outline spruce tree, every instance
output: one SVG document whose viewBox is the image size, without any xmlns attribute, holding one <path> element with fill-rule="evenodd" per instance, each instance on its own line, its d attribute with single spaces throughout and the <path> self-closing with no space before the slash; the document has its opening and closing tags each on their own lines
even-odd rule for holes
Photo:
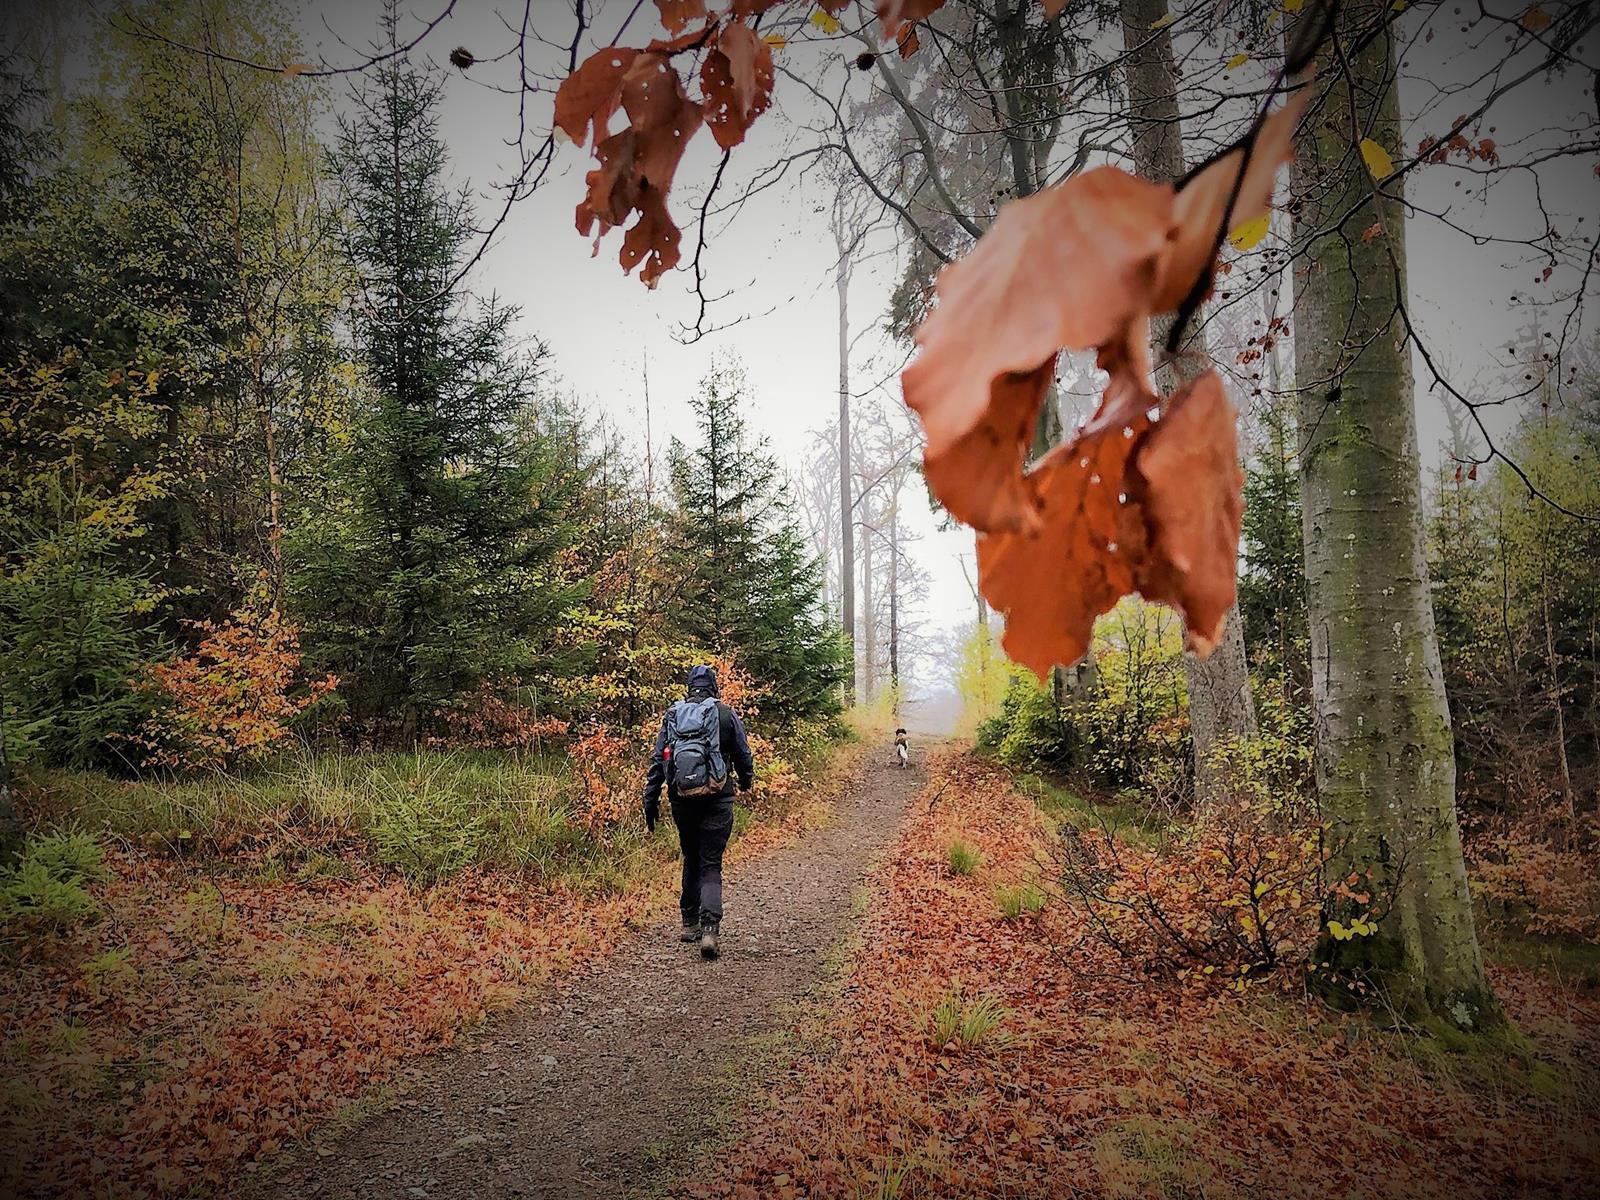
<svg viewBox="0 0 1600 1200">
<path fill-rule="evenodd" d="M 694 644 L 710 652 L 732 655 L 771 691 L 763 712 L 780 719 L 828 714 L 838 710 L 840 686 L 847 670 L 847 656 L 840 633 L 824 612 L 821 562 L 808 551 L 790 496 L 766 442 L 750 435 L 740 409 L 746 391 L 743 373 L 735 366 L 721 363 L 708 375 L 693 402 L 700 437 L 692 450 L 675 441 L 671 454 L 671 473 L 677 516 L 673 566 L 682 582 L 678 593 L 677 622 Z"/>
<path fill-rule="evenodd" d="M 348 246 L 363 287 L 351 315 L 366 394 L 347 461 L 335 475 L 345 482 L 321 524 L 302 522 L 295 583 L 300 609 L 308 615 L 306 646 L 320 667 L 340 674 L 341 692 L 358 719 L 394 714 L 399 740 L 412 743 L 441 711 L 484 682 L 518 681 L 540 671 L 553 623 L 572 597 L 548 564 L 567 534 L 562 518 L 570 477 L 557 470 L 558 450 L 533 416 L 543 350 L 520 354 L 510 340 L 515 311 L 491 302 L 475 304 L 459 279 L 473 228 L 468 200 L 447 188 L 447 154 L 437 128 L 441 78 L 398 57 L 382 62 L 354 91 L 355 115 L 342 122 L 333 164 L 341 187 Z"/>
</svg>

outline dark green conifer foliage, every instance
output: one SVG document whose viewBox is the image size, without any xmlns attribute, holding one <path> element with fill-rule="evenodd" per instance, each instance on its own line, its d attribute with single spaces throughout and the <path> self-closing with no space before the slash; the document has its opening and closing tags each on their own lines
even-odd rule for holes
<svg viewBox="0 0 1600 1200">
<path fill-rule="evenodd" d="M 347 220 L 347 240 L 362 285 L 351 315 L 365 391 L 350 453 L 334 477 L 347 481 L 321 525 L 302 519 L 295 588 L 313 660 L 342 676 L 340 692 L 358 720 L 382 719 L 402 741 L 414 741 L 449 707 L 480 684 L 525 678 L 537 672 L 555 619 L 573 597 L 550 563 L 568 535 L 562 517 L 577 479 L 556 469 L 559 450 L 540 428 L 536 413 L 544 348 L 520 349 L 510 341 L 514 310 L 491 302 L 475 304 L 459 278 L 472 230 L 468 201 L 446 187 L 447 155 L 436 126 L 441 78 L 397 58 L 383 64 L 355 87 L 355 116 L 343 122 L 334 159 Z"/>
<path fill-rule="evenodd" d="M 700 436 L 693 449 L 675 441 L 671 451 L 671 479 L 678 512 L 673 557 L 682 586 L 677 597 L 677 620 L 689 637 L 707 650 L 732 655 L 772 692 L 762 711 L 779 719 L 836 713 L 847 662 L 842 636 L 826 615 L 822 597 L 822 568 L 800 531 L 790 495 L 765 441 L 749 433 L 739 407 L 746 398 L 744 376 L 736 366 L 721 363 L 708 375 L 693 402 Z"/>
<path fill-rule="evenodd" d="M 1258 417 L 1260 442 L 1246 464 L 1245 509 L 1242 532 L 1244 566 L 1238 584 L 1239 606 L 1245 629 L 1245 640 L 1258 666 L 1283 677 L 1291 695 L 1304 698 L 1309 682 L 1307 613 L 1304 581 L 1302 515 L 1299 475 L 1295 457 L 1295 424 L 1287 404 L 1262 403 Z"/>
</svg>

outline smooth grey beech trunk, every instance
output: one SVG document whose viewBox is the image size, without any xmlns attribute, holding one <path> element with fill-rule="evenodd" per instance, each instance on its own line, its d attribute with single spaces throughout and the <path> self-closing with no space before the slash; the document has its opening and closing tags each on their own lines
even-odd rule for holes
<svg viewBox="0 0 1600 1200">
<path fill-rule="evenodd" d="M 1122 0 L 1121 11 L 1135 170 L 1151 180 L 1177 180 L 1185 170 L 1181 119 L 1177 98 L 1177 75 L 1171 40 L 1166 26 L 1151 28 L 1168 13 L 1167 0 Z M 1216 800 L 1225 784 L 1213 756 L 1218 745 L 1229 738 L 1254 736 L 1257 726 L 1242 625 L 1236 605 L 1228 610 L 1221 640 L 1207 660 L 1184 656 L 1193 747 L 1196 802 L 1202 809 Z M 1207 351 L 1203 331 L 1190 334 L 1185 362 L 1204 363 Z M 1180 372 L 1166 366 L 1158 372 L 1157 385 L 1168 394 L 1176 388 Z M 1153 334 L 1158 350 L 1170 329 L 1171 317 L 1154 323 Z"/>
<path fill-rule="evenodd" d="M 1454 747 L 1429 592 L 1411 364 L 1399 311 L 1405 297 L 1405 213 L 1397 198 L 1362 207 L 1372 188 L 1358 145 L 1367 136 L 1397 155 L 1400 137 L 1393 28 L 1384 19 L 1389 0 L 1345 0 L 1338 17 L 1350 73 L 1324 50 L 1316 66 L 1325 91 L 1300 131 L 1292 174 L 1298 251 L 1294 340 L 1302 446 L 1300 461 L 1316 736 L 1315 777 L 1333 854 L 1332 879 L 1356 876 L 1356 890 L 1380 907 L 1375 935 L 1334 936 L 1367 906 L 1348 898 L 1330 902 L 1318 959 L 1376 986 L 1389 1006 L 1407 1017 L 1439 1017 L 1464 1030 L 1480 1030 L 1502 1019 L 1486 983 L 1476 936 L 1456 816 Z"/>
</svg>

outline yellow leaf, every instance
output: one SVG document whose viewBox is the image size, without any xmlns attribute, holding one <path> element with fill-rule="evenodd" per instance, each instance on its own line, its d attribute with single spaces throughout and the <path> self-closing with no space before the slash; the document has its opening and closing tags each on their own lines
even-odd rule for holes
<svg viewBox="0 0 1600 1200">
<path fill-rule="evenodd" d="M 1370 138 L 1364 138 L 1360 144 L 1361 153 L 1369 171 L 1375 179 L 1382 180 L 1393 172 L 1393 164 L 1390 155 L 1382 145 Z"/>
<path fill-rule="evenodd" d="M 1269 890 L 1269 884 L 1264 881 L 1258 881 L 1254 888 L 1254 897 L 1259 898 Z"/>
<path fill-rule="evenodd" d="M 1258 244 L 1265 238 L 1270 228 L 1270 213 L 1263 213 L 1258 217 L 1240 224 L 1234 228 L 1229 237 L 1230 242 L 1237 250 L 1246 251 Z"/>
<path fill-rule="evenodd" d="M 1290 13 L 1299 12 L 1303 6 L 1303 0 L 1283 0 L 1283 10 Z"/>
<path fill-rule="evenodd" d="M 824 34 L 831 35 L 838 33 L 841 27 L 840 22 L 830 14 L 820 9 L 813 13 L 810 19 L 810 23 L 820 29 Z"/>
<path fill-rule="evenodd" d="M 1347 940 L 1353 935 L 1340 922 L 1334 921 L 1328 921 L 1328 932 L 1337 940 Z"/>
<path fill-rule="evenodd" d="M 1247 52 L 1240 52 L 1229 59 L 1225 65 L 1226 70 L 1231 71 L 1243 65 L 1250 60 Z"/>
<path fill-rule="evenodd" d="M 780 50 L 786 47 L 788 41 L 784 37 L 778 34 L 768 34 L 763 36 L 763 42 L 774 50 Z"/>
<path fill-rule="evenodd" d="M 1176 14 L 1169 10 L 1159 18 L 1152 22 L 1149 27 L 1152 31 L 1158 29 L 1163 28 L 1173 23 L 1175 19 Z"/>
</svg>

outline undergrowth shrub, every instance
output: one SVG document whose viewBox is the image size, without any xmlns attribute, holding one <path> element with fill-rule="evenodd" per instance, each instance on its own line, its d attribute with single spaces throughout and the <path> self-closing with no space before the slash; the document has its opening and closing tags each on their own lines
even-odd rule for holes
<svg viewBox="0 0 1600 1200">
<path fill-rule="evenodd" d="M 1524 934 L 1565 938 L 1600 944 L 1600 825 L 1564 839 L 1552 835 L 1566 823 L 1564 813 L 1532 817 L 1525 813 L 1514 819 L 1478 823 L 1466 839 L 1473 892 L 1483 904 L 1490 921 Z"/>
<path fill-rule="evenodd" d="M 100 909 L 87 888 L 105 877 L 101 844 L 84 832 L 35 835 L 27 841 L 17 862 L 0 871 L 0 926 L 8 940 L 44 933 L 62 933 L 97 916 Z"/>
<path fill-rule="evenodd" d="M 143 752 L 143 765 L 182 768 L 228 767 L 264 759 L 293 736 L 293 723 L 338 686 L 334 675 L 311 683 L 300 680 L 299 630 L 261 595 L 253 595 L 221 625 L 203 620 L 192 625 L 203 637 L 190 652 L 147 667 L 139 686 L 150 699 L 154 710 L 138 733 L 127 738 Z"/>
<path fill-rule="evenodd" d="M 1153 844 L 1131 844 L 1104 830 L 1064 826 L 1054 844 L 1056 880 L 1064 901 L 1085 915 L 1085 936 L 1107 944 L 1139 972 L 1150 975 L 1217 976 L 1241 988 L 1245 979 L 1287 964 L 1311 966 L 1323 904 L 1336 898 L 1347 919 L 1332 930 L 1335 937 L 1371 936 L 1383 900 L 1361 890 L 1360 880 L 1326 881 L 1324 831 L 1302 811 L 1267 808 L 1245 796 L 1227 796 L 1194 820 Z"/>
</svg>

